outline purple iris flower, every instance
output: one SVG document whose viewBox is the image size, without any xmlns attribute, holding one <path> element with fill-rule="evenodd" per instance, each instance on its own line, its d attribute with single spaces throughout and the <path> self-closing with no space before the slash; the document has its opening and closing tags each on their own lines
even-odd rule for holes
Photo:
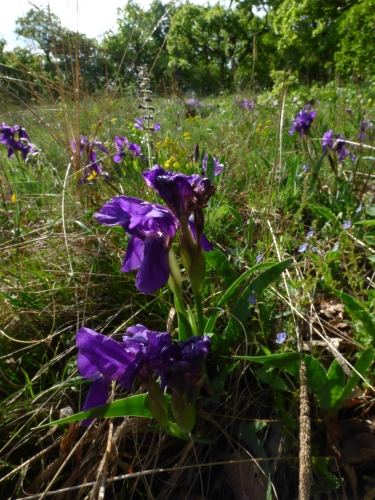
<svg viewBox="0 0 375 500">
<path fill-rule="evenodd" d="M 222 171 L 224 167 L 224 165 L 220 163 L 218 159 L 216 159 L 212 154 L 213 163 L 214 161 L 215 172 L 215 176 L 218 176 Z M 203 159 L 202 166 L 203 171 L 206 172 L 207 168 L 207 165 L 208 155 L 206 154 Z"/>
<path fill-rule="evenodd" d="M 136 287 L 143 293 L 152 293 L 166 284 L 168 280 L 170 272 L 168 260 L 168 253 L 178 228 L 178 222 L 176 218 L 167 208 L 160 205 L 149 203 L 136 198 L 125 196 L 115 197 L 103 206 L 99 213 L 94 214 L 97 221 L 102 224 L 108 226 L 120 225 L 131 237 L 128 244 L 123 265 L 120 271 L 125 272 L 139 269 L 136 280 Z"/>
<path fill-rule="evenodd" d="M 201 241 L 202 245 L 202 249 L 206 252 L 212 251 L 214 248 L 212 244 L 207 238 L 203 232 Z M 189 220 L 189 228 L 193 238 L 194 242 L 196 242 L 196 234 L 194 221 L 194 217 L 190 215 Z"/>
<path fill-rule="evenodd" d="M 8 158 L 12 157 L 15 151 L 21 152 L 22 158 L 24 160 L 26 160 L 28 154 L 31 153 L 31 154 L 35 152 L 34 147 L 30 143 L 30 139 L 24 128 L 23 128 L 18 125 L 12 126 L 14 127 L 7 126 L 4 121 L 0 126 L 0 143 L 5 144 L 8 148 Z M 18 140 L 14 139 L 16 134 L 18 135 Z"/>
<path fill-rule="evenodd" d="M 73 152 L 77 153 L 78 151 L 80 156 L 82 156 L 85 154 L 84 166 L 84 171 L 82 179 L 81 178 L 80 183 L 84 183 L 97 180 L 96 179 L 102 173 L 103 168 L 101 164 L 98 162 L 96 150 L 93 148 L 97 148 L 109 156 L 109 152 L 104 146 L 101 142 L 96 139 L 90 141 L 85 136 L 80 139 L 74 139 L 71 141 L 71 145 Z"/>
<path fill-rule="evenodd" d="M 309 111 L 308 109 L 304 109 L 297 113 L 297 117 L 293 121 L 292 128 L 289 132 L 290 135 L 293 135 L 295 131 L 301 136 L 306 135 L 309 131 L 312 123 L 316 116 L 316 110 Z"/>
<path fill-rule="evenodd" d="M 207 178 L 201 178 L 197 173 L 190 176 L 165 170 L 158 165 L 154 165 L 152 169 L 142 174 L 146 184 L 157 192 L 179 219 L 182 216 L 189 218 L 192 212 L 204 206 L 215 192 L 215 188 Z"/>
<path fill-rule="evenodd" d="M 198 99 L 192 98 L 187 101 L 187 105 L 189 106 L 196 107 L 202 107 L 204 106 L 203 102 L 196 100 Z"/>
<path fill-rule="evenodd" d="M 135 119 L 134 127 L 140 130 L 144 130 L 145 129 L 142 118 L 138 118 L 140 117 L 136 118 Z"/>
<path fill-rule="evenodd" d="M 244 99 L 241 101 L 237 101 L 241 109 L 251 109 L 255 107 L 255 103 L 248 100 L 248 99 Z"/>
<path fill-rule="evenodd" d="M 130 143 L 126 137 L 116 136 L 115 139 L 115 145 L 117 149 L 117 152 L 113 158 L 113 161 L 119 164 L 126 155 L 125 146 L 129 152 L 135 157 L 136 156 L 146 160 L 146 158 L 142 155 L 141 151 L 141 147 L 136 143 Z"/>
<path fill-rule="evenodd" d="M 160 375 L 163 367 L 163 353 L 172 346 L 169 332 L 156 332 L 150 331 L 142 325 L 138 325 L 128 328 L 120 343 L 106 336 L 84 327 L 80 328 L 76 337 L 76 344 L 79 350 L 78 355 L 78 371 L 82 377 L 92 379 L 93 383 L 90 389 L 82 411 L 87 410 L 106 403 L 111 381 L 118 381 L 124 389 L 130 390 L 136 375 L 145 381 L 153 370 Z M 89 425 L 93 419 L 84 420 L 82 425 Z"/>
<path fill-rule="evenodd" d="M 207 336 L 202 337 L 194 336 L 187 340 L 178 342 L 165 350 L 162 355 L 164 361 L 161 374 L 162 387 L 168 386 L 175 389 L 179 392 L 183 392 L 189 395 L 194 394 L 201 382 L 203 377 L 202 367 L 211 347 L 211 339 Z"/>
<path fill-rule="evenodd" d="M 323 134 L 322 143 L 322 149 L 323 153 L 328 153 L 330 150 L 336 152 L 338 161 L 341 162 L 345 160 L 350 155 L 353 162 L 357 159 L 352 155 L 350 151 L 345 147 L 346 143 L 341 134 L 335 136 L 333 130 L 329 130 Z"/>
</svg>

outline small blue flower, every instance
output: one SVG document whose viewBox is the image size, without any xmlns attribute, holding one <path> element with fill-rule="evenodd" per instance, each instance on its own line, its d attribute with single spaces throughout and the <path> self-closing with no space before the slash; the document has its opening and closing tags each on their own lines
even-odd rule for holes
<svg viewBox="0 0 375 500">
<path fill-rule="evenodd" d="M 248 301 L 250 305 L 256 305 L 257 301 L 255 296 L 253 295 L 252 295 L 246 300 Z"/>
<path fill-rule="evenodd" d="M 355 210 L 356 213 L 359 213 L 362 209 L 362 204 L 359 204 L 357 208 Z"/>
<path fill-rule="evenodd" d="M 322 251 L 318 248 L 317 247 L 312 245 L 311 247 L 311 251 L 320 255 L 322 255 Z"/>
<path fill-rule="evenodd" d="M 310 166 L 306 164 L 307 165 L 304 165 L 302 166 L 302 170 L 305 172 L 309 171 L 311 167 Z"/>
<path fill-rule="evenodd" d="M 346 221 L 344 221 L 342 225 L 342 228 L 345 229 L 349 229 L 351 226 L 352 225 L 350 221 L 348 220 Z"/>
<path fill-rule="evenodd" d="M 316 233 L 312 230 L 308 232 L 306 236 L 306 240 L 307 240 L 312 237 L 312 236 Z"/>
<path fill-rule="evenodd" d="M 287 334 L 285 332 L 281 332 L 276 335 L 276 340 L 274 341 L 278 344 L 281 344 L 285 342 L 287 338 Z"/>
<path fill-rule="evenodd" d="M 258 254 L 256 257 L 256 263 L 258 263 L 262 260 L 263 256 L 262 254 Z"/>
<path fill-rule="evenodd" d="M 308 243 L 306 243 L 302 244 L 298 249 L 298 252 L 301 253 L 305 252 L 306 251 L 308 247 Z"/>
<path fill-rule="evenodd" d="M 336 252 L 339 248 L 340 244 L 339 246 L 339 242 L 336 242 L 333 248 L 332 247 L 332 252 Z"/>
</svg>

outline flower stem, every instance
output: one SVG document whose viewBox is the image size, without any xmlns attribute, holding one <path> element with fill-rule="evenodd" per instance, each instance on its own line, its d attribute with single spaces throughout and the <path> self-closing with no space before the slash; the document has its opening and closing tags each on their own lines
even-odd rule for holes
<svg viewBox="0 0 375 500">
<path fill-rule="evenodd" d="M 204 320 L 202 304 L 202 299 L 201 294 L 195 294 L 194 297 L 196 308 L 198 324 L 198 335 L 203 337 L 205 324 Z"/>
</svg>

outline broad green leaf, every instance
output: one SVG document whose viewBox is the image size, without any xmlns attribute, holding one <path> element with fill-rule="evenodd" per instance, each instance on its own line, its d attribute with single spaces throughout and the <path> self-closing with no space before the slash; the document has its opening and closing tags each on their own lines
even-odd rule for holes
<svg viewBox="0 0 375 500">
<path fill-rule="evenodd" d="M 152 415 L 146 404 L 147 394 L 141 394 L 121 399 L 114 402 L 99 406 L 90 410 L 84 411 L 68 417 L 40 426 L 40 428 L 61 424 L 84 420 L 88 418 L 109 418 L 129 416 L 137 416 L 141 417 L 152 418 Z M 169 397 L 166 398 L 169 402 Z"/>
<path fill-rule="evenodd" d="M 258 301 L 262 294 L 270 284 L 277 280 L 286 269 L 292 264 L 293 260 L 292 258 L 288 259 L 273 265 L 264 271 L 251 282 L 244 290 L 236 304 L 232 312 L 233 317 L 229 320 L 229 323 L 225 334 L 225 339 L 231 342 L 236 339 L 240 330 L 240 324 L 245 325 L 249 312 L 249 306 L 247 300 L 250 295 L 254 295 Z"/>
<path fill-rule="evenodd" d="M 371 216 L 375 216 L 375 205 L 371 205 L 366 207 L 366 213 Z"/>
<path fill-rule="evenodd" d="M 240 359 L 259 363 L 263 364 L 267 364 L 275 368 L 279 368 L 297 377 L 299 373 L 300 357 L 298 353 L 281 353 L 267 356 L 232 356 L 236 359 Z"/>
<path fill-rule="evenodd" d="M 242 231 L 244 230 L 244 226 L 242 218 L 240 214 L 236 209 L 232 207 L 228 207 L 229 212 L 231 213 L 236 220 Z"/>
<path fill-rule="evenodd" d="M 219 250 L 216 249 L 209 252 L 206 252 L 205 255 L 206 262 L 214 269 L 223 280 L 226 286 L 228 286 L 233 282 L 235 278 L 235 274 L 229 262 L 227 257 Z"/>
<path fill-rule="evenodd" d="M 215 166 L 213 158 L 211 154 L 209 152 L 207 159 L 206 170 L 205 175 L 213 184 L 215 180 Z"/>
<path fill-rule="evenodd" d="M 355 225 L 365 225 L 370 226 L 375 225 L 375 220 L 365 220 L 361 221 L 355 222 Z"/>
<path fill-rule="evenodd" d="M 341 397 L 343 393 L 346 381 L 346 375 L 339 362 L 335 359 L 332 363 L 327 373 L 327 381 L 330 391 L 331 399 L 330 407 L 332 410 L 336 403 Z"/>
<path fill-rule="evenodd" d="M 336 296 L 337 296 L 343 301 L 349 312 L 352 316 L 361 321 L 366 332 L 371 337 L 373 345 L 375 343 L 375 325 L 371 316 L 367 310 L 361 305 L 359 301 L 350 295 L 338 290 L 333 290 Z"/>
<path fill-rule="evenodd" d="M 266 269 L 272 266 L 272 263 L 265 263 L 263 264 L 259 264 L 249 269 L 238 278 L 227 290 L 222 296 L 217 303 L 216 307 L 220 308 L 224 306 L 228 300 L 246 278 L 251 274 L 257 270 Z M 220 313 L 220 310 L 215 310 L 209 319 L 206 325 L 205 329 L 205 333 L 212 333 L 217 318 Z"/>
<path fill-rule="evenodd" d="M 315 168 L 316 169 L 313 169 L 311 181 L 309 189 L 310 189 L 311 192 L 315 187 L 315 185 L 318 179 L 318 175 L 322 165 L 325 155 L 325 153 L 323 153 L 320 157 Z"/>
</svg>

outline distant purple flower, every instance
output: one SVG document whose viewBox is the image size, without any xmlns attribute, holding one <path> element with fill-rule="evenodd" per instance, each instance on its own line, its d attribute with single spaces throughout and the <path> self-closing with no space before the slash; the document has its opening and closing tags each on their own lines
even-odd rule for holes
<svg viewBox="0 0 375 500">
<path fill-rule="evenodd" d="M 336 242 L 333 248 L 332 247 L 332 252 L 336 252 L 339 248 L 340 244 L 339 246 L 339 242 Z"/>
<path fill-rule="evenodd" d="M 312 123 L 316 116 L 316 110 L 309 111 L 306 109 L 304 109 L 297 113 L 297 117 L 293 121 L 292 129 L 289 132 L 290 135 L 292 135 L 296 132 L 301 136 L 306 135 L 309 131 Z"/>
<path fill-rule="evenodd" d="M 71 144 L 72 149 L 75 153 L 79 152 L 80 157 L 85 153 L 84 167 L 84 171 L 83 176 L 80 183 L 84 183 L 88 182 L 95 181 L 97 177 L 101 174 L 103 169 L 101 164 L 98 162 L 96 150 L 93 148 L 97 148 L 108 155 L 109 155 L 109 151 L 105 148 L 101 142 L 96 139 L 89 141 L 87 137 L 83 137 L 80 139 L 72 139 Z"/>
<path fill-rule="evenodd" d="M 224 167 L 224 164 L 219 163 L 219 160 L 217 159 L 212 155 L 212 157 L 214 164 L 215 172 L 215 176 L 218 176 L 222 171 Z M 208 154 L 206 154 L 203 159 L 202 166 L 203 171 L 206 173 L 207 169 Z"/>
<path fill-rule="evenodd" d="M 23 160 L 25 161 L 29 153 L 33 154 L 35 151 L 31 143 L 30 144 L 30 139 L 24 128 L 23 128 L 18 125 L 12 126 L 14 127 L 7 126 L 4 121 L 0 126 L 0 143 L 1 143 L 8 147 L 8 158 L 11 158 L 16 151 L 20 152 Z M 14 139 L 16 134 L 18 135 L 18 140 Z"/>
<path fill-rule="evenodd" d="M 287 338 L 287 334 L 285 332 L 281 332 L 276 335 L 276 340 L 274 341 L 278 344 L 281 344 L 285 342 Z"/>
<path fill-rule="evenodd" d="M 197 107 L 202 107 L 204 106 L 203 102 L 196 100 L 198 99 L 192 98 L 188 100 L 187 103 L 188 106 Z"/>
<path fill-rule="evenodd" d="M 359 204 L 355 210 L 356 213 L 359 213 L 362 209 L 362 204 Z"/>
<path fill-rule="evenodd" d="M 306 240 L 307 240 L 312 237 L 312 236 L 316 233 L 312 230 L 308 232 L 306 236 Z"/>
<path fill-rule="evenodd" d="M 308 247 L 308 243 L 306 243 L 302 244 L 298 249 L 298 252 L 301 253 L 305 252 L 306 251 Z"/>
<path fill-rule="evenodd" d="M 115 139 L 115 143 L 117 150 L 117 152 L 113 158 L 113 161 L 119 164 L 126 155 L 125 146 L 129 152 L 134 156 L 140 157 L 145 160 L 146 158 L 141 154 L 141 148 L 138 144 L 134 143 L 130 143 L 126 137 L 116 136 Z"/>
<path fill-rule="evenodd" d="M 153 126 L 153 131 L 159 131 L 161 128 L 161 124 L 159 122 L 155 122 Z"/>
<path fill-rule="evenodd" d="M 80 328 L 76 337 L 76 344 L 79 350 L 78 355 L 78 371 L 82 377 L 92 379 L 93 382 L 82 410 L 84 411 L 106 403 L 111 382 L 118 381 L 123 388 L 129 390 L 133 384 L 134 378 L 138 376 L 143 379 L 147 379 L 150 372 L 155 371 L 160 375 L 163 364 L 162 355 L 172 345 L 170 334 L 166 332 L 151 332 L 141 325 L 128 328 L 122 342 L 118 342 L 106 336 L 84 327 Z M 89 425 L 93 419 L 83 420 L 83 425 Z"/>
<path fill-rule="evenodd" d="M 247 300 L 250 305 L 256 305 L 257 301 L 255 296 L 254 295 L 250 295 Z"/>
<path fill-rule="evenodd" d="M 342 225 L 343 230 L 344 229 L 348 229 L 350 228 L 352 224 L 351 225 L 351 221 L 347 220 L 348 221 L 344 221 Z"/>
<path fill-rule="evenodd" d="M 244 99 L 240 101 L 239 100 L 237 101 L 240 107 L 240 108 L 245 109 L 253 109 L 255 107 L 255 103 L 248 100 L 248 99 Z"/>
<path fill-rule="evenodd" d="M 262 260 L 263 256 L 262 254 L 259 254 L 257 255 L 255 260 L 257 264 Z"/>
<path fill-rule="evenodd" d="M 139 199 L 125 196 L 119 196 L 113 198 L 101 208 L 99 213 L 94 214 L 97 221 L 102 224 L 108 226 L 120 225 L 131 237 L 129 241 L 123 265 L 120 271 L 125 272 L 139 269 L 136 280 L 136 286 L 142 293 L 152 293 L 166 284 L 168 280 L 170 272 L 168 258 L 168 253 L 178 228 L 178 222 L 176 218 L 167 208 L 160 205 L 149 203 Z"/>
<path fill-rule="evenodd" d="M 346 109 L 345 112 L 350 115 L 352 115 L 352 109 Z"/>
<path fill-rule="evenodd" d="M 135 117 L 135 121 L 134 126 L 136 129 L 143 130 L 145 129 L 144 124 L 142 118 L 137 117 L 136 119 Z"/>
<path fill-rule="evenodd" d="M 355 157 L 351 153 L 345 146 L 347 144 L 343 138 L 342 134 L 334 136 L 333 130 L 329 130 L 323 134 L 322 143 L 322 151 L 327 154 L 330 150 L 336 152 L 338 161 L 341 162 L 345 160 L 349 156 L 351 156 L 352 161 L 355 161 Z"/>
<path fill-rule="evenodd" d="M 306 164 L 307 165 L 304 165 L 302 166 L 302 170 L 305 172 L 309 171 L 311 167 L 310 166 Z"/>
<path fill-rule="evenodd" d="M 333 130 L 329 130 L 323 134 L 322 143 L 322 148 L 323 152 L 328 152 L 328 149 L 332 150 L 333 146 L 333 142 L 334 136 Z"/>
</svg>

